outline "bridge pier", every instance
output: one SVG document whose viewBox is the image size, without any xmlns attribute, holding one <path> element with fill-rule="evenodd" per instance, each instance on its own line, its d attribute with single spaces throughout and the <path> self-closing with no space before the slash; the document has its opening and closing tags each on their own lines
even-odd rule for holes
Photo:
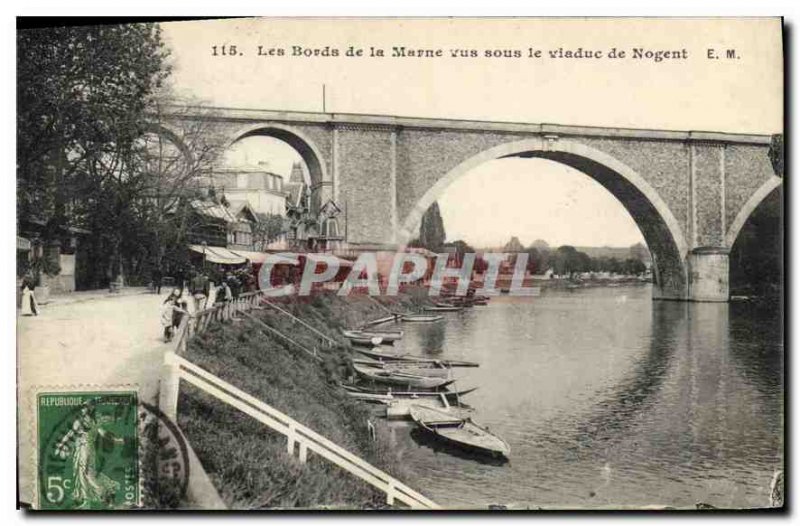
<svg viewBox="0 0 800 526">
<path fill-rule="evenodd" d="M 729 298 L 729 249 L 722 247 L 699 247 L 690 251 L 687 260 L 689 282 L 688 287 L 688 300 L 699 302 L 727 302 Z"/>
</svg>

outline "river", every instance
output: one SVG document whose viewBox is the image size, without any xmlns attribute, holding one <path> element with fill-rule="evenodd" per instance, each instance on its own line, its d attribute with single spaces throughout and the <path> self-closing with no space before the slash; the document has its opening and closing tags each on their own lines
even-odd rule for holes
<svg viewBox="0 0 800 526">
<path fill-rule="evenodd" d="M 481 363 L 481 368 L 458 369 L 457 388 L 480 387 L 463 400 L 474 407 L 474 420 L 506 439 L 512 448 L 510 462 L 500 465 L 457 453 L 430 442 L 409 423 L 390 422 L 393 450 L 417 477 L 413 484 L 441 505 L 458 508 L 499 504 L 517 507 L 564 507 L 573 508 L 656 505 L 693 508 L 700 502 L 719 507 L 761 507 L 769 504 L 770 481 L 776 469 L 783 469 L 783 347 L 780 309 L 741 304 L 699 304 L 651 300 L 650 285 L 564 290 L 546 289 L 536 298 L 495 297 L 488 306 L 445 314 L 445 321 L 434 324 L 404 324 L 406 335 L 397 347 L 414 354 L 472 360 Z"/>
</svg>

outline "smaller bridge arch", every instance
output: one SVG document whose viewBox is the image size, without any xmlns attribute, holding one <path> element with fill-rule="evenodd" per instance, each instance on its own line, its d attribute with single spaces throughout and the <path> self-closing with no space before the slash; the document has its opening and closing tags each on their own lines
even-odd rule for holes
<svg viewBox="0 0 800 526">
<path fill-rule="evenodd" d="M 782 179 L 777 176 L 773 176 L 762 184 L 755 193 L 751 196 L 738 213 L 729 227 L 725 235 L 725 247 L 732 248 L 738 236 L 748 219 L 763 201 L 776 189 L 782 184 Z"/>
<path fill-rule="evenodd" d="M 226 144 L 225 149 L 228 150 L 241 140 L 251 137 L 270 137 L 281 141 L 287 144 L 297 151 L 305 163 L 308 169 L 308 173 L 306 182 L 312 190 L 313 194 L 312 201 L 317 208 L 320 204 L 317 190 L 329 179 L 324 158 L 321 151 L 309 137 L 301 131 L 294 127 L 279 123 L 262 122 L 248 125 L 234 130 Z"/>
<path fill-rule="evenodd" d="M 685 261 L 689 248 L 679 223 L 670 209 L 657 192 L 646 180 L 624 163 L 606 153 L 571 139 L 538 137 L 505 143 L 485 150 L 464 160 L 430 187 L 415 205 L 401 224 L 398 234 L 398 242 L 403 246 L 414 238 L 425 212 L 446 190 L 453 182 L 481 164 L 496 159 L 512 157 L 531 157 L 547 159 L 567 165 L 594 179 L 612 193 L 624 206 L 639 227 L 653 255 L 656 280 L 654 291 L 656 297 L 682 299 L 686 296 L 687 280 Z"/>
<path fill-rule="evenodd" d="M 144 128 L 144 133 L 147 134 L 149 133 L 163 137 L 170 141 L 181 153 L 184 157 L 187 163 L 191 165 L 195 159 L 194 154 L 184 141 L 179 132 L 177 132 L 168 125 L 160 123 L 155 123 L 151 122 L 146 124 Z"/>
</svg>

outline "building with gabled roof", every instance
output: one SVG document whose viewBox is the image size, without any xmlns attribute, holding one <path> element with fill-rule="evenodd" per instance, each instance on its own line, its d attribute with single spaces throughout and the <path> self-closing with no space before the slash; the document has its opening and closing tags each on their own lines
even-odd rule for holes
<svg viewBox="0 0 800 526">
<path fill-rule="evenodd" d="M 286 190 L 283 176 L 269 171 L 263 166 L 248 167 L 220 170 L 213 175 L 213 186 L 220 188 L 228 201 L 247 201 L 255 212 L 280 215 L 284 215 Z"/>
</svg>

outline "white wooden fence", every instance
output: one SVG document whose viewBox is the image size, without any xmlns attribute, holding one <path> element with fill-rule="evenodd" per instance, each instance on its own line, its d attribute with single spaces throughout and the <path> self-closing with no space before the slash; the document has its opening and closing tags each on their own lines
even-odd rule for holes
<svg viewBox="0 0 800 526">
<path fill-rule="evenodd" d="M 173 421 L 177 420 L 178 395 L 181 379 L 189 383 L 229 405 L 256 419 L 263 424 L 287 437 L 287 452 L 294 457 L 296 448 L 299 461 L 305 463 L 308 458 L 308 452 L 312 452 L 342 468 L 386 494 L 386 501 L 389 506 L 399 502 L 413 509 L 440 509 L 437 504 L 386 473 L 346 450 L 274 408 L 199 367 L 179 355 L 185 352 L 189 338 L 194 334 L 205 331 L 211 322 L 235 319 L 237 313 L 259 308 L 263 297 L 261 291 L 242 295 L 233 303 L 217 306 L 197 312 L 194 316 L 184 316 L 176 336 L 175 345 L 165 353 L 160 387 L 159 404 L 162 411 Z"/>
</svg>

